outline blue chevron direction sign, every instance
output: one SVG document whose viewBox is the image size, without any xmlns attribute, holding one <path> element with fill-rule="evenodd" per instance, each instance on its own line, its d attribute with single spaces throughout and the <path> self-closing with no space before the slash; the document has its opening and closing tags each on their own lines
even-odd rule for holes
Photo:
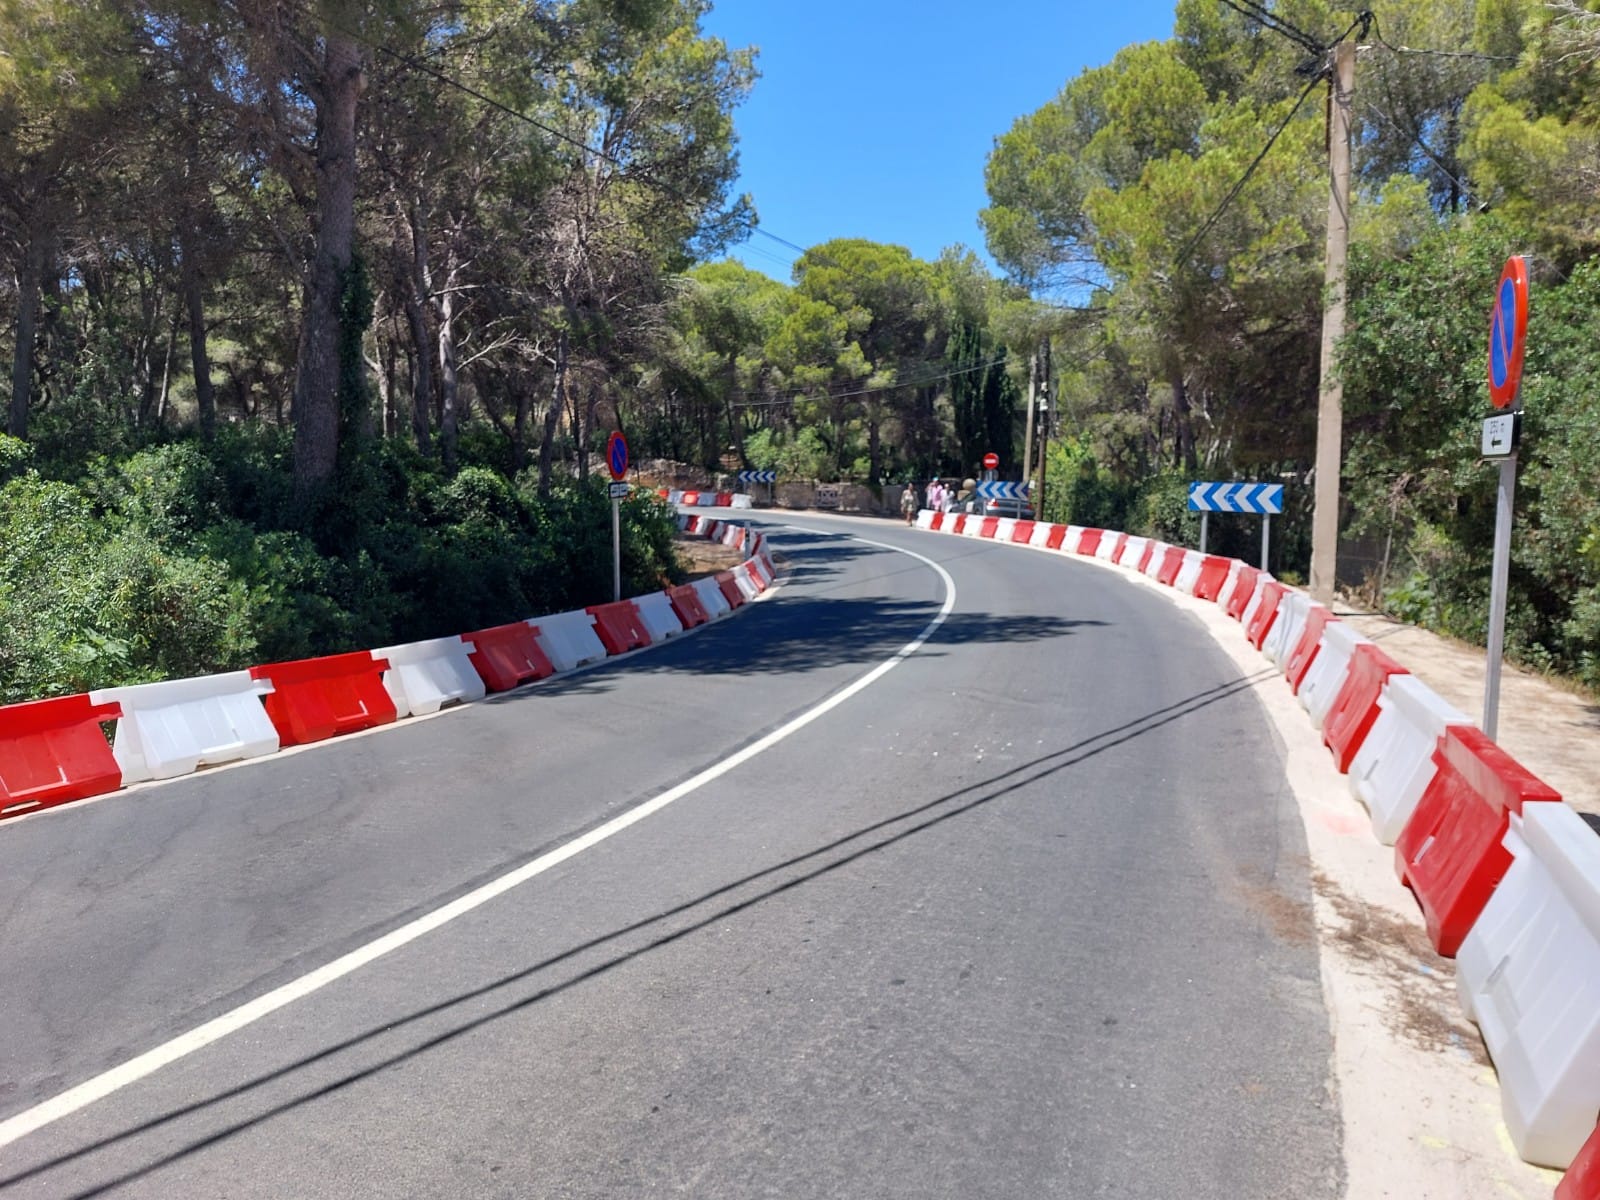
<svg viewBox="0 0 1600 1200">
<path fill-rule="evenodd" d="M 738 473 L 738 480 L 742 483 L 775 483 L 776 475 L 776 470 L 743 470 Z"/>
<path fill-rule="evenodd" d="M 977 495 L 982 499 L 1007 500 L 1027 500 L 1031 484 L 1025 482 L 1001 481 L 986 481 L 977 483 Z"/>
<path fill-rule="evenodd" d="M 1189 485 L 1188 506 L 1190 511 L 1273 515 L 1282 514 L 1283 484 L 1246 483 L 1194 482 Z"/>
</svg>

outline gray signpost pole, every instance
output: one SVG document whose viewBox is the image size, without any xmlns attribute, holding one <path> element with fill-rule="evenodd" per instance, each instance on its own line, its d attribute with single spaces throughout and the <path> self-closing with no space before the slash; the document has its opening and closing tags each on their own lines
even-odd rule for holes
<svg viewBox="0 0 1600 1200">
<path fill-rule="evenodd" d="M 1488 635 L 1485 691 L 1482 731 L 1491 739 L 1496 738 L 1507 601 L 1510 548 L 1513 518 L 1517 463 L 1517 456 L 1514 452 L 1500 463 L 1497 492 L 1497 506 L 1494 530 L 1490 620 Z"/>
<path fill-rule="evenodd" d="M 1207 553 L 1208 529 L 1208 525 L 1209 511 L 1201 511 L 1201 518 L 1199 544 L 1199 552 L 1203 554 Z"/>
<path fill-rule="evenodd" d="M 1263 514 L 1261 561 L 1261 570 L 1265 572 L 1268 568 L 1268 564 L 1270 537 L 1270 524 L 1271 518 L 1270 514 Z"/>
<path fill-rule="evenodd" d="M 620 516 L 620 499 L 614 496 L 611 500 L 612 514 L 613 554 L 613 603 L 621 600 Z"/>
</svg>

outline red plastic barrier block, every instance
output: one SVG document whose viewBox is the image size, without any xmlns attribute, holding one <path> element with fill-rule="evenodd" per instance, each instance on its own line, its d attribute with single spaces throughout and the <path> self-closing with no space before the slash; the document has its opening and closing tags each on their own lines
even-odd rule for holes
<svg viewBox="0 0 1600 1200">
<path fill-rule="evenodd" d="M 939 511 L 935 511 L 932 515 L 932 519 L 929 528 L 934 531 L 941 530 L 945 514 Z"/>
<path fill-rule="evenodd" d="M 263 697 L 264 707 L 284 746 L 313 742 L 395 721 L 397 714 L 394 702 L 383 685 L 382 675 L 389 665 L 387 660 L 374 658 L 366 651 L 258 666 L 250 669 L 251 678 L 270 680 L 275 691 Z"/>
<path fill-rule="evenodd" d="M 722 522 L 707 518 L 701 523 L 700 535 L 708 540 L 719 540 Z"/>
<path fill-rule="evenodd" d="M 988 539 L 992 539 L 997 531 L 999 521 L 999 517 L 983 517 L 979 536 Z"/>
<path fill-rule="evenodd" d="M 697 491 L 684 491 L 681 496 L 680 503 L 685 506 L 694 507 L 700 505 L 700 493 Z"/>
<path fill-rule="evenodd" d="M 1129 541 L 1129 535 L 1120 532 L 1117 536 L 1116 542 L 1109 556 L 1109 561 L 1119 564 L 1122 556 L 1126 549 Z"/>
<path fill-rule="evenodd" d="M 1186 552 L 1183 547 L 1169 546 L 1165 553 L 1157 575 L 1157 581 L 1166 586 L 1173 586 L 1182 568 Z"/>
<path fill-rule="evenodd" d="M 1423 910 L 1430 938 L 1440 954 L 1453 957 L 1511 864 L 1513 854 L 1502 845 L 1512 812 L 1520 815 L 1526 802 L 1561 802 L 1559 794 L 1530 773 L 1476 727 L 1448 725 L 1432 757 L 1438 770 L 1395 844 L 1397 873 L 1416 895 Z"/>
<path fill-rule="evenodd" d="M 1383 684 L 1391 675 L 1409 673 L 1375 645 L 1368 643 L 1355 648 L 1344 683 L 1324 721 L 1323 742 L 1332 752 L 1338 769 L 1345 773 L 1378 716 L 1378 700 Z"/>
<path fill-rule="evenodd" d="M 0 819 L 117 790 L 122 786 L 122 774 L 99 723 L 121 717 L 120 703 L 93 705 L 85 694 L 0 707 Z"/>
<path fill-rule="evenodd" d="M 1137 564 L 1133 564 L 1135 568 L 1141 575 L 1145 573 L 1154 554 L 1157 542 L 1153 539 L 1147 539 Z"/>
<path fill-rule="evenodd" d="M 1075 553 L 1085 556 L 1095 556 L 1105 531 L 1098 529 L 1083 529 Z"/>
<path fill-rule="evenodd" d="M 1215 601 L 1226 581 L 1231 565 L 1231 560 L 1225 557 L 1207 555 L 1203 560 L 1200 572 L 1195 585 L 1194 595 L 1201 599 Z"/>
<path fill-rule="evenodd" d="M 1274 580 L 1266 584 L 1263 589 L 1261 600 L 1246 631 L 1248 639 L 1255 648 L 1260 650 L 1275 620 L 1280 602 L 1288 590 L 1286 585 Z"/>
<path fill-rule="evenodd" d="M 966 514 L 954 514 L 954 522 L 949 531 L 955 534 L 959 534 L 963 533 L 965 523 L 967 519 Z"/>
<path fill-rule="evenodd" d="M 724 571 L 716 574 L 715 578 L 719 588 L 732 608 L 737 608 L 746 602 L 743 592 L 738 586 L 732 571 Z"/>
<path fill-rule="evenodd" d="M 1035 530 L 1036 521 L 1018 519 L 1015 524 L 1012 533 L 1011 542 L 1018 544 L 1028 544 Z"/>
<path fill-rule="evenodd" d="M 1321 636 L 1328 624 L 1338 622 L 1330 610 L 1321 605 L 1311 605 L 1301 638 L 1284 663 L 1285 675 L 1293 691 L 1297 694 L 1305 676 L 1316 657 Z"/>
<path fill-rule="evenodd" d="M 1567 1170 L 1555 1191 L 1554 1200 L 1600 1200 L 1600 1124 L 1589 1138 Z"/>
<path fill-rule="evenodd" d="M 744 546 L 748 532 L 747 527 L 739 526 L 736 530 L 731 546 L 736 550 L 741 550 Z"/>
<path fill-rule="evenodd" d="M 731 507 L 733 498 L 731 493 L 715 493 L 714 504 L 717 507 Z"/>
<path fill-rule="evenodd" d="M 666 500 L 670 494 L 670 489 L 665 487 L 657 488 L 657 494 L 660 499 Z"/>
<path fill-rule="evenodd" d="M 1260 569 L 1242 565 L 1225 611 L 1233 619 L 1240 621 L 1253 595 L 1257 581 L 1262 573 Z"/>
<path fill-rule="evenodd" d="M 538 643 L 538 628 L 523 622 L 515 622 L 462 635 L 462 640 L 473 644 L 475 649 L 468 657 L 488 690 L 494 692 L 506 691 L 525 683 L 549 677 L 555 673 L 554 667 Z"/>
<path fill-rule="evenodd" d="M 1052 550 L 1061 550 L 1063 543 L 1069 527 L 1057 524 L 1052 524 L 1050 533 L 1047 538 L 1046 547 Z"/>
<path fill-rule="evenodd" d="M 607 604 L 589 606 L 585 611 L 595 618 L 595 630 L 608 654 L 613 656 L 650 645 L 651 640 L 636 606 L 629 599 Z"/>
<path fill-rule="evenodd" d="M 675 614 L 686 629 L 693 628 L 709 622 L 711 618 L 693 585 L 687 584 L 664 589 Z"/>
</svg>

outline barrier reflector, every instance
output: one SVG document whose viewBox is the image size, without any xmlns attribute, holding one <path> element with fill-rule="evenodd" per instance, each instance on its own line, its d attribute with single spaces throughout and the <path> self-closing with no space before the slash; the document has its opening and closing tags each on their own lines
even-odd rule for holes
<svg viewBox="0 0 1600 1200">
<path fill-rule="evenodd" d="M 1478 1022 L 1499 1077 L 1504 1118 L 1515 1147 L 1524 1160 L 1563 1169 L 1577 1157 L 1600 1112 L 1600 837 L 1566 804 L 1529 803 L 1511 824 L 1503 843 L 1514 859 L 1458 950 L 1457 982 L 1464 1010 Z"/>
<path fill-rule="evenodd" d="M 740 587 L 732 571 L 724 571 L 716 574 L 715 579 L 730 608 L 737 608 L 746 602 L 745 592 Z"/>
<path fill-rule="evenodd" d="M 88 696 L 93 705 L 119 704 L 122 715 L 117 723 L 112 754 L 120 766 L 122 783 L 178 777 L 195 771 L 202 765 L 212 765 L 274 753 L 279 749 L 279 737 L 262 704 L 261 696 L 271 690 L 271 684 L 253 679 L 247 670 L 221 674 L 92 691 Z"/>
<path fill-rule="evenodd" d="M 607 656 L 606 648 L 596 632 L 593 617 L 585 610 L 573 610 L 568 612 L 537 617 L 526 622 L 537 630 L 540 643 L 550 661 L 558 671 L 565 672 L 587 663 L 602 660 Z"/>
<path fill-rule="evenodd" d="M 1182 568 L 1186 552 L 1182 547 L 1168 545 L 1165 549 L 1160 564 L 1155 574 L 1157 581 L 1166 586 L 1174 586 Z"/>
<path fill-rule="evenodd" d="M 944 527 L 946 514 L 942 512 L 936 511 L 931 514 L 931 519 L 928 528 L 935 531 L 939 531 Z"/>
<path fill-rule="evenodd" d="M 667 588 L 665 593 L 682 627 L 686 630 L 708 623 L 713 618 L 701 600 L 699 594 L 691 583 Z"/>
<path fill-rule="evenodd" d="M 731 571 L 735 584 L 747 602 L 756 599 L 764 589 L 760 581 L 752 576 L 747 564 L 742 564 Z"/>
<path fill-rule="evenodd" d="M 555 667 L 539 645 L 537 628 L 525 622 L 519 621 L 461 635 L 461 640 L 471 646 L 470 661 L 489 692 L 504 692 L 526 683 L 545 678 L 555 673 Z"/>
<path fill-rule="evenodd" d="M 692 507 L 696 507 L 700 505 L 701 501 L 699 491 L 687 490 L 682 492 L 679 498 L 679 503 L 685 506 Z"/>
<path fill-rule="evenodd" d="M 1308 593 L 1291 590 L 1280 601 L 1278 615 L 1268 636 L 1261 647 L 1268 660 L 1283 668 L 1300 639 L 1313 601 Z"/>
<path fill-rule="evenodd" d="M 678 617 L 671 600 L 665 592 L 654 592 L 633 598 L 632 602 L 647 633 L 653 643 L 681 634 L 685 627 Z"/>
<path fill-rule="evenodd" d="M 1127 536 L 1119 531 L 1108 530 L 1103 533 L 1095 552 L 1095 557 L 1104 561 L 1112 561 Z"/>
<path fill-rule="evenodd" d="M 1225 610 L 1228 616 L 1236 620 L 1243 621 L 1247 609 L 1258 593 L 1258 588 L 1261 577 L 1266 573 L 1258 569 L 1241 563 L 1234 577 L 1234 583 L 1225 606 Z"/>
<path fill-rule="evenodd" d="M 1011 535 L 1009 540 L 1014 544 L 1031 544 L 1034 532 L 1038 523 L 1032 520 L 1018 519 L 1013 522 Z"/>
<path fill-rule="evenodd" d="M 926 530 L 937 527 L 935 523 L 936 518 L 940 515 L 929 509 L 920 509 L 916 517 L 915 526 L 919 529 Z"/>
<path fill-rule="evenodd" d="M 594 618 L 596 632 L 608 655 L 617 655 L 650 645 L 652 639 L 633 601 L 624 600 L 605 604 L 589 606 L 585 611 Z"/>
<path fill-rule="evenodd" d="M 1379 714 L 1351 764 L 1349 775 L 1351 789 L 1369 810 L 1374 834 L 1383 845 L 1393 845 L 1410 818 L 1437 769 L 1432 755 L 1447 726 L 1472 724 L 1470 720 L 1410 674 L 1396 674 L 1387 679 L 1378 699 Z"/>
<path fill-rule="evenodd" d="M 1337 768 L 1346 773 L 1377 717 L 1379 696 L 1385 681 L 1393 675 L 1407 673 L 1405 669 L 1369 641 L 1354 645 L 1343 684 L 1322 723 L 1323 740 L 1332 752 Z M 1341 627 L 1336 626 L 1325 632 L 1325 637 Z"/>
<path fill-rule="evenodd" d="M 1331 623 L 1339 623 L 1329 608 L 1319 604 L 1312 604 L 1308 609 L 1297 641 L 1281 664 L 1292 690 L 1298 694 L 1305 675 L 1317 655 L 1324 629 Z"/>
<path fill-rule="evenodd" d="M 389 664 L 367 650 L 330 656 L 250 667 L 251 678 L 270 681 L 274 690 L 262 700 L 283 747 L 312 742 L 396 721 L 396 705 L 384 686 L 383 675 Z"/>
<path fill-rule="evenodd" d="M 1100 543 L 1105 531 L 1094 528 L 1084 528 L 1081 533 L 1076 548 L 1076 554 L 1093 557 L 1097 554 Z"/>
<path fill-rule="evenodd" d="M 122 784 L 122 774 L 99 723 L 116 719 L 122 711 L 117 703 L 94 704 L 87 693 L 0 707 L 0 819 L 117 790 Z"/>
<path fill-rule="evenodd" d="M 1600 1200 L 1600 1123 L 1594 1130 L 1556 1188 L 1554 1200 Z"/>
<path fill-rule="evenodd" d="M 1195 550 L 1185 550 L 1182 561 L 1173 584 L 1175 589 L 1192 596 L 1206 557 Z"/>
<path fill-rule="evenodd" d="M 1281 601 L 1288 591 L 1286 586 L 1268 577 L 1259 587 L 1257 596 L 1252 600 L 1250 618 L 1246 626 L 1247 638 L 1255 648 L 1260 650 L 1274 623 Z"/>
<path fill-rule="evenodd" d="M 1219 556 L 1207 555 L 1202 557 L 1192 590 L 1193 595 L 1202 600 L 1218 601 L 1222 588 L 1232 573 L 1234 560 Z"/>
<path fill-rule="evenodd" d="M 1448 726 L 1433 754 L 1437 770 L 1395 845 L 1397 874 L 1415 893 L 1425 917 L 1430 938 L 1440 954 L 1452 958 L 1511 863 L 1511 855 L 1503 844 L 1511 814 L 1525 815 L 1525 805 L 1535 802 L 1561 802 L 1558 793 L 1528 772 L 1481 731 L 1471 726 Z"/>
<path fill-rule="evenodd" d="M 481 699 L 486 693 L 485 683 L 471 662 L 470 655 L 474 647 L 459 637 L 428 640 L 374 650 L 371 656 L 389 663 L 383 679 L 398 716 L 431 714 L 447 704 Z"/>
<path fill-rule="evenodd" d="M 716 493 L 714 499 L 714 505 L 717 507 L 731 507 L 733 502 L 733 496 L 729 493 Z"/>
<path fill-rule="evenodd" d="M 1046 539 L 1045 545 L 1047 549 L 1056 550 L 1062 549 L 1070 527 L 1052 523 L 1049 527 L 1049 532 Z"/>
<path fill-rule="evenodd" d="M 983 517 L 979 536 L 988 539 L 992 539 L 995 535 L 999 525 L 1000 518 L 994 517 Z"/>
<path fill-rule="evenodd" d="M 701 605 L 712 621 L 727 615 L 731 610 L 731 606 L 714 576 L 706 576 L 686 586 L 692 588 Z"/>
<path fill-rule="evenodd" d="M 1123 541 L 1112 561 L 1131 569 L 1137 569 L 1139 561 L 1143 558 L 1144 548 L 1148 545 L 1149 538 L 1127 535 Z"/>
</svg>

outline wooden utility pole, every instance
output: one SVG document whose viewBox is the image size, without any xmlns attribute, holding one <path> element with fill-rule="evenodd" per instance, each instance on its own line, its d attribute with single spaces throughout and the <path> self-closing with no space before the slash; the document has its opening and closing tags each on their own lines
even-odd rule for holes
<svg viewBox="0 0 1600 1200">
<path fill-rule="evenodd" d="M 1340 501 L 1340 477 L 1342 458 L 1342 384 L 1337 371 L 1337 343 L 1345 331 L 1346 265 L 1350 223 L 1352 108 L 1356 54 L 1356 44 L 1346 39 L 1333 48 L 1328 125 L 1330 187 L 1325 266 L 1326 303 L 1322 332 L 1310 581 L 1312 596 L 1325 604 L 1332 600 L 1335 585 Z"/>
<path fill-rule="evenodd" d="M 1042 348 L 1042 362 L 1040 372 L 1039 399 L 1040 421 L 1038 470 L 1039 474 L 1039 487 L 1034 506 L 1035 517 L 1042 517 L 1045 499 L 1048 445 L 1051 428 L 1052 371 L 1051 352 L 1051 340 L 1047 337 Z"/>
<path fill-rule="evenodd" d="M 1037 347 L 1030 358 L 1025 425 L 1025 445 L 1020 475 L 1023 483 L 1031 479 L 1033 468 L 1032 449 L 1033 443 L 1036 400 L 1039 369 L 1039 357 Z"/>
</svg>

